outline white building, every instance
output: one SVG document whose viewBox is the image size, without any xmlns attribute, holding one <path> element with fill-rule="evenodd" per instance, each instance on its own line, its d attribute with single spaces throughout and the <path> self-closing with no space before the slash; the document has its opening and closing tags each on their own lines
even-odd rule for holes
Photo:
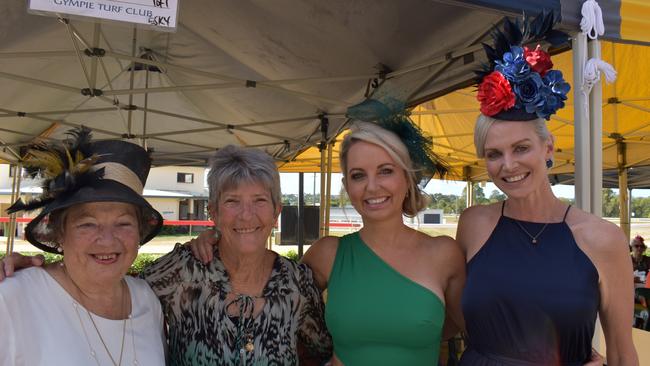
<svg viewBox="0 0 650 366">
<path fill-rule="evenodd" d="M 151 169 L 143 195 L 152 206 L 160 212 L 165 220 L 207 220 L 207 208 L 208 190 L 205 184 L 206 169 L 202 167 L 172 166 L 164 167 L 156 167 Z M 0 164 L 0 203 L 1 217 L 7 217 L 6 210 L 11 204 L 12 185 L 15 167 L 7 164 Z M 21 185 L 21 195 L 26 201 L 34 195 L 40 194 L 41 190 L 38 181 L 22 178 Z M 0 232 L 4 235 L 6 224 L 2 224 L 0 228 Z M 22 234 L 23 230 L 22 225 L 18 225 L 17 232 Z M 20 217 L 34 217 L 33 212 Z"/>
</svg>

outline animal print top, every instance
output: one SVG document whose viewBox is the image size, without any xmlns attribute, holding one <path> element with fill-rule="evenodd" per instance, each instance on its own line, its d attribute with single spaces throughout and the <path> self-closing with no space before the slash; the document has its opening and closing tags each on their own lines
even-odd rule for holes
<svg viewBox="0 0 650 366">
<path fill-rule="evenodd" d="M 208 266 L 195 259 L 188 247 L 178 245 L 175 249 L 144 270 L 143 277 L 160 299 L 168 328 L 169 356 L 168 365 L 298 365 L 298 344 L 300 344 L 301 360 L 305 360 L 302 355 L 308 352 L 310 361 L 315 359 L 320 363 L 329 359 L 332 353 L 332 342 L 324 322 L 324 305 L 320 293 L 313 280 L 312 272 L 306 265 L 297 263 L 278 255 L 274 263 L 271 276 L 262 293 L 265 303 L 262 311 L 247 323 L 248 334 L 252 336 L 253 350 L 243 350 L 244 357 L 240 357 L 241 343 L 238 347 L 238 317 L 228 316 L 226 298 L 231 289 L 227 272 L 217 253 L 213 261 Z"/>
</svg>

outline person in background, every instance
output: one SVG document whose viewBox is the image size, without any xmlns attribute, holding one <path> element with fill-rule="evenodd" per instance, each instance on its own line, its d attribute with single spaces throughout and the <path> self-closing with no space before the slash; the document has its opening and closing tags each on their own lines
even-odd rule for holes
<svg viewBox="0 0 650 366">
<path fill-rule="evenodd" d="M 122 141 L 108 140 L 91 142 L 89 130 L 83 129 L 70 133 L 75 139 L 67 142 L 65 146 L 37 145 L 28 152 L 26 164 L 31 175 L 44 177 L 43 194 L 26 204 L 18 200 L 7 212 L 27 211 L 42 208 L 41 212 L 25 227 L 27 240 L 42 251 L 63 254 L 63 261 L 44 266 L 26 269 L 0 284 L 0 318 L 1 330 L 0 366 L 30 365 L 163 365 L 165 361 L 165 338 L 163 330 L 163 316 L 159 302 L 145 281 L 126 275 L 141 245 L 153 238 L 161 229 L 162 217 L 141 195 L 149 170 L 151 161 L 146 151 L 137 145 Z"/>
<path fill-rule="evenodd" d="M 631 241 L 630 246 L 632 252 L 631 257 L 633 265 L 633 270 L 636 271 L 648 272 L 650 269 L 650 257 L 646 256 L 645 253 L 647 247 L 644 242 L 644 238 L 640 235 L 636 235 Z"/>
<path fill-rule="evenodd" d="M 603 365 L 592 349 L 596 318 L 600 317 L 606 342 L 608 366 L 633 366 L 639 364 L 632 340 L 630 322 L 633 311 L 633 277 L 621 275 L 632 272 L 625 235 L 616 225 L 566 204 L 553 195 L 547 172 L 553 165 L 554 143 L 545 121 L 562 106 L 570 88 L 559 71 L 553 70 L 549 55 L 539 47 L 529 48 L 523 45 L 522 34 L 538 36 L 534 27 L 553 24 L 552 19 L 540 18 L 522 32 L 516 24 L 506 24 L 504 33 L 498 33 L 495 46 L 487 55 L 490 63 L 477 89 L 481 112 L 475 126 L 474 139 L 478 157 L 483 158 L 489 177 L 507 197 L 504 202 L 466 208 L 459 220 L 457 239 L 467 259 L 467 278 L 462 300 L 468 346 L 461 359 L 462 366 L 553 365 Z"/>
</svg>

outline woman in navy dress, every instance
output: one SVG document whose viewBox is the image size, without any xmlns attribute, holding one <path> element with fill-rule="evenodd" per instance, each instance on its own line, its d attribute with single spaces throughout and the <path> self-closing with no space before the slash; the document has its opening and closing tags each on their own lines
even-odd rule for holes
<svg viewBox="0 0 650 366">
<path fill-rule="evenodd" d="M 457 239 L 467 258 L 467 280 L 463 295 L 462 304 L 469 346 L 461 359 L 461 365 L 481 366 L 560 365 L 576 366 L 603 364 L 592 356 L 592 341 L 597 314 L 601 321 L 606 342 L 608 366 L 628 366 L 639 365 L 631 337 L 633 306 L 633 278 L 622 274 L 632 272 L 626 237 L 616 225 L 567 204 L 553 195 L 547 175 L 553 164 L 554 141 L 544 122 L 563 105 L 570 87 L 563 79 L 561 72 L 553 70 L 549 55 L 539 48 L 525 48 L 517 44 L 502 48 L 497 45 L 490 56 L 492 68 L 486 71 L 477 91 L 482 113 L 475 126 L 475 142 L 478 157 L 484 158 L 489 177 L 508 197 L 504 202 L 468 208 L 460 217 Z M 518 37 L 503 37 L 502 41 Z"/>
</svg>

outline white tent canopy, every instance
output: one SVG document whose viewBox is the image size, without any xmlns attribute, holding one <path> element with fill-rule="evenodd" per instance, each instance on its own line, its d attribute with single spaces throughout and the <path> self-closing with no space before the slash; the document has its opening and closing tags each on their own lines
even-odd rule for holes
<svg viewBox="0 0 650 366">
<path fill-rule="evenodd" d="M 205 165 L 211 151 L 230 143 L 264 148 L 279 160 L 288 161 L 298 152 L 321 141 L 321 118 L 328 118 L 327 138 L 332 138 L 342 127 L 346 108 L 363 100 L 366 95 L 386 94 L 412 101 L 440 93 L 469 80 L 481 50 L 480 42 L 500 16 L 424 0 L 347 2 L 244 1 L 232 2 L 204 0 L 181 1 L 178 32 L 168 33 L 134 28 L 127 24 L 115 23 L 97 24 L 80 20 L 66 20 L 27 14 L 23 0 L 5 0 L 0 5 L 5 20 L 0 26 L 0 138 L 5 160 L 16 161 L 20 154 L 18 148 L 40 137 L 61 139 L 68 128 L 83 124 L 94 129 L 96 138 L 132 138 L 153 150 L 154 163 L 160 165 L 178 164 Z"/>
</svg>

